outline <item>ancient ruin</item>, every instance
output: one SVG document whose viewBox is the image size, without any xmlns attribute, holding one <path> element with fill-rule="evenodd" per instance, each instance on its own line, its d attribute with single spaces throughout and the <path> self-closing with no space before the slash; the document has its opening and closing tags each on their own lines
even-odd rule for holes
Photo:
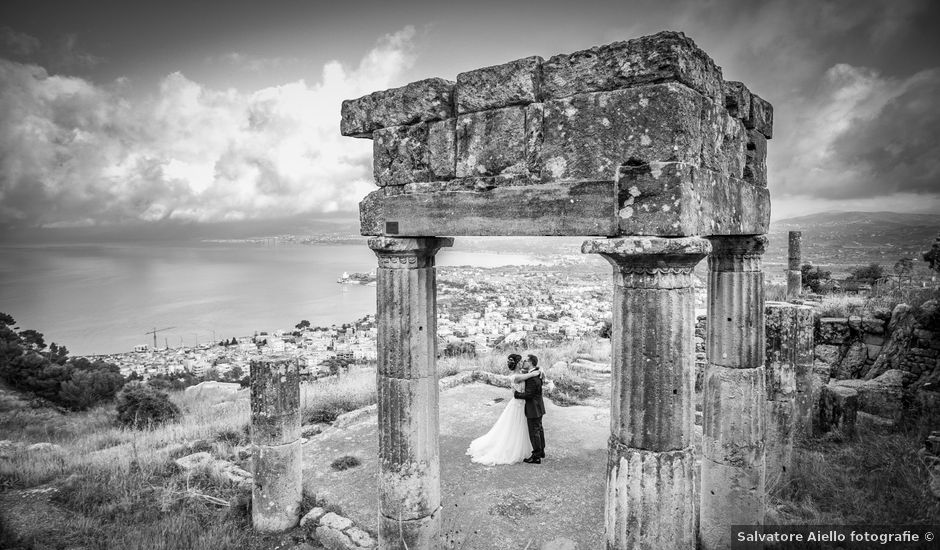
<svg viewBox="0 0 940 550">
<path fill-rule="evenodd" d="M 701 540 L 704 548 L 724 548 L 729 525 L 763 522 L 765 390 L 764 371 L 763 280 L 759 265 L 770 215 L 765 160 L 773 122 L 773 107 L 741 83 L 724 81 L 720 68 L 682 32 L 662 33 L 545 59 L 533 57 L 459 74 L 456 82 L 433 78 L 342 102 L 342 134 L 373 140 L 374 179 L 379 188 L 360 202 L 361 232 L 377 255 L 379 455 L 381 464 L 379 546 L 384 549 L 439 549 L 441 499 L 438 449 L 434 256 L 456 236 L 504 235 L 521 236 L 583 235 L 591 238 L 581 251 L 603 255 L 614 267 L 613 378 L 612 420 L 608 461 L 606 537 L 608 548 L 695 548 L 697 537 L 696 476 L 692 449 L 693 333 L 692 267 L 709 254 L 709 362 L 705 378 L 705 456 L 702 463 Z"/>
<path fill-rule="evenodd" d="M 802 231 L 789 231 L 788 236 L 788 260 L 787 283 L 787 299 L 792 300 L 798 298 L 802 292 L 802 274 L 801 270 L 802 260 Z"/>
<path fill-rule="evenodd" d="M 252 521 L 254 528 L 260 531 L 277 532 L 294 527 L 299 521 L 302 496 L 302 463 L 300 401 L 300 370 L 297 358 L 281 357 L 266 357 L 250 362 L 250 396 L 251 414 L 250 433 L 253 457 Z"/>
</svg>

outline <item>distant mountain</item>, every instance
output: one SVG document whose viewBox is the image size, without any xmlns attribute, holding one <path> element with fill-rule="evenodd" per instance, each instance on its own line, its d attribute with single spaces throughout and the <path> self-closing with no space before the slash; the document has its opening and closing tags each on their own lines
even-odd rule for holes
<svg viewBox="0 0 940 550">
<path fill-rule="evenodd" d="M 803 232 L 803 261 L 823 266 L 854 266 L 876 262 L 891 268 L 898 259 L 908 257 L 920 261 L 922 253 L 928 249 L 940 232 L 940 214 L 911 214 L 892 212 L 826 212 L 772 222 L 769 235 L 770 243 L 766 258 L 767 264 L 786 263 L 788 231 L 798 230 Z"/>
</svg>

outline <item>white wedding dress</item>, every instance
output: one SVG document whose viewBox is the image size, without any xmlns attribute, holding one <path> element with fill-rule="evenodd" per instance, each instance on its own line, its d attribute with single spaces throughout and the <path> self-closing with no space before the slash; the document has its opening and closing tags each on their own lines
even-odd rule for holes
<svg viewBox="0 0 940 550">
<path fill-rule="evenodd" d="M 524 409 L 525 401 L 511 397 L 500 416 L 492 427 L 487 433 L 471 442 L 466 454 L 470 456 L 472 462 L 488 465 L 509 464 L 519 462 L 530 455 L 532 451 Z M 525 380 L 513 384 L 513 391 L 525 391 Z"/>
</svg>

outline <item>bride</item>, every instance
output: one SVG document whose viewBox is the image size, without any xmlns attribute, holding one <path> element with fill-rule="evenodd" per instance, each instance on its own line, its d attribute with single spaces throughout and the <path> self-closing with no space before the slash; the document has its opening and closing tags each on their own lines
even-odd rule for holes
<svg viewBox="0 0 940 550">
<path fill-rule="evenodd" d="M 493 426 L 487 433 L 471 442 L 466 454 L 471 457 L 471 461 L 486 465 L 509 464 L 520 462 L 532 453 L 532 445 L 529 438 L 527 423 L 524 409 L 526 401 L 511 397 L 505 408 Z M 510 377 L 513 391 L 525 391 L 525 380 L 541 375 L 539 370 L 526 373 L 515 373 Z M 519 354 L 510 354 L 507 360 L 507 366 L 510 371 L 515 371 L 521 359 Z"/>
</svg>

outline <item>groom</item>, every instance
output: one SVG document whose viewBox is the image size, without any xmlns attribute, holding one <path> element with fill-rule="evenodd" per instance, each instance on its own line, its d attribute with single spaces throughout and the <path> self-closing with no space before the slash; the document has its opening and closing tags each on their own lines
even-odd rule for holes
<svg viewBox="0 0 940 550">
<path fill-rule="evenodd" d="M 513 397 L 525 400 L 525 413 L 527 420 L 529 435 L 533 451 L 531 457 L 522 460 L 527 463 L 540 464 L 545 455 L 544 450 L 544 434 L 542 424 L 542 416 L 546 413 L 542 397 L 542 375 L 526 379 L 524 392 L 515 391 Z M 522 372 L 526 373 L 538 369 L 538 360 L 536 356 L 530 354 L 522 363 Z"/>
</svg>

